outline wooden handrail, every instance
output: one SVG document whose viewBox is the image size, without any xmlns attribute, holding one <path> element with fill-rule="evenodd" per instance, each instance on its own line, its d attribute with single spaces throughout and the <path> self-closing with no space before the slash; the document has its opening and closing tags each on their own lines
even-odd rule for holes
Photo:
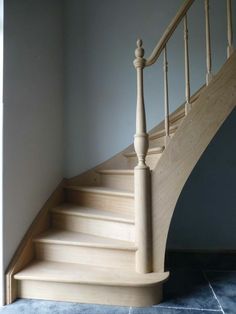
<svg viewBox="0 0 236 314">
<path fill-rule="evenodd" d="M 145 67 L 149 66 L 155 63 L 159 56 L 162 52 L 171 36 L 179 24 L 182 20 L 194 1 L 195 0 L 186 0 L 174 18 L 166 29 L 166 30 L 156 46 L 151 54 L 149 58 L 146 59 L 145 63 Z"/>
</svg>

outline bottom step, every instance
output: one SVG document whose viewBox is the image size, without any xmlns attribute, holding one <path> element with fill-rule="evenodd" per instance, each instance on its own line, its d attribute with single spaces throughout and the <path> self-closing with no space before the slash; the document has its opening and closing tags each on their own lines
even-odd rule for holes
<svg viewBox="0 0 236 314">
<path fill-rule="evenodd" d="M 39 261 L 35 261 L 26 268 L 13 276 L 18 282 L 18 297 L 23 298 L 30 298 L 63 301 L 104 304 L 130 306 L 147 306 L 160 303 L 162 297 L 162 284 L 168 277 L 170 273 L 158 273 L 140 274 L 130 271 L 85 265 L 81 265 L 68 263 L 63 263 Z"/>
</svg>

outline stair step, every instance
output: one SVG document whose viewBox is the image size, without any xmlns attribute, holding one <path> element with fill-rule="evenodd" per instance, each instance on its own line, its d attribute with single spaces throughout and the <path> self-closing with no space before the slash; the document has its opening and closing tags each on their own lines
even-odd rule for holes
<svg viewBox="0 0 236 314">
<path fill-rule="evenodd" d="M 115 221 L 120 222 L 124 222 L 130 224 L 134 224 L 134 215 L 128 213 L 118 212 L 113 212 L 99 209 L 84 207 L 69 203 L 65 203 L 61 205 L 52 209 L 51 212 L 53 213 L 65 215 L 69 215 L 82 217 L 91 218 L 99 220 Z"/>
<path fill-rule="evenodd" d="M 149 136 L 149 140 L 155 140 L 159 138 L 164 137 L 166 133 L 165 134 L 165 129 L 163 129 L 159 131 L 151 134 Z M 172 125 L 174 126 L 170 126 L 170 134 L 176 133 L 174 132 L 178 129 L 179 125 Z"/>
<path fill-rule="evenodd" d="M 87 186 L 65 186 L 66 194 L 66 201 L 68 202 L 75 203 L 81 206 L 116 212 L 130 213 L 134 213 L 134 194 L 131 192 L 118 189 L 114 189 L 106 187 L 100 187 L 102 186 L 97 187 Z"/>
<path fill-rule="evenodd" d="M 164 151 L 164 146 L 157 146 L 159 147 L 150 148 L 147 153 L 147 155 L 160 154 Z M 125 157 L 136 157 L 136 152 L 134 151 L 131 152 L 127 153 L 124 154 Z"/>
<path fill-rule="evenodd" d="M 33 261 L 28 267 L 14 275 L 14 278 L 18 280 L 40 280 L 61 282 L 82 283 L 89 284 L 125 286 L 143 286 L 156 284 L 158 282 L 162 282 L 168 278 L 168 272 L 162 273 L 154 273 L 140 274 L 134 271 L 125 271 L 123 270 L 104 267 L 98 267 L 90 265 L 76 264 L 66 263 L 62 263 L 43 261 Z"/>
<path fill-rule="evenodd" d="M 134 241 L 134 216 L 135 215 L 121 212 L 114 212 L 91 208 L 84 207 L 68 203 L 66 203 L 51 210 L 52 216 L 52 224 L 53 228 L 59 229 L 63 229 L 71 231 L 91 234 L 99 236 L 122 240 L 130 241 Z"/>
<path fill-rule="evenodd" d="M 84 186 L 66 186 L 65 189 L 70 190 L 72 190 L 84 192 L 98 194 L 110 196 L 119 196 L 124 197 L 131 198 L 135 197 L 133 193 L 122 190 L 113 189 L 111 188 L 102 187 Z"/>
<path fill-rule="evenodd" d="M 64 230 L 56 229 L 49 229 L 51 230 L 44 233 L 44 234 L 34 239 L 34 242 L 39 243 L 45 243 L 60 244 L 76 246 L 92 247 L 101 248 L 108 248 L 126 250 L 136 250 L 133 242 L 124 241 L 102 237 L 96 236 L 89 234 L 78 232 L 72 232 Z"/>
<path fill-rule="evenodd" d="M 100 175 L 100 179 L 99 184 L 102 186 L 115 189 L 121 189 L 132 192 L 134 191 L 134 171 L 129 169 L 101 169 L 97 171 Z"/>
<path fill-rule="evenodd" d="M 117 304 L 131 306 L 145 306 L 156 303 L 160 297 L 158 293 L 157 287 L 168 278 L 169 273 L 159 273 L 139 274 L 133 271 L 126 271 L 122 269 L 112 269 L 108 267 L 98 267 L 87 265 L 41 261 L 34 261 L 23 270 L 13 276 L 18 282 L 19 293 L 18 297 L 25 298 L 31 298 L 77 302 L 112 304 Z"/>
<path fill-rule="evenodd" d="M 51 229 L 34 240 L 37 258 L 41 260 L 76 263 L 111 267 L 119 267 L 125 269 L 132 269 L 135 264 L 135 256 L 136 248 L 133 242 L 125 241 L 97 236 L 88 234 L 63 230 Z"/>
</svg>

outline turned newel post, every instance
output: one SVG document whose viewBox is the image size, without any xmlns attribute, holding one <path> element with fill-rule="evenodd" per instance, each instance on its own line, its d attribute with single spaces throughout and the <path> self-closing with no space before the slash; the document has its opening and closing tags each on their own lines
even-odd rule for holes
<svg viewBox="0 0 236 314">
<path fill-rule="evenodd" d="M 147 273 L 152 271 L 152 248 L 151 215 L 151 199 L 150 170 L 145 161 L 148 148 L 148 135 L 146 132 L 146 123 L 144 99 L 143 84 L 143 70 L 145 66 L 144 51 L 140 38 L 137 42 L 137 46 L 135 53 L 136 58 L 134 61 L 134 65 L 137 71 L 137 97 L 136 120 L 136 133 L 134 137 L 134 146 L 138 159 L 138 163 L 134 170 L 134 174 L 135 214 L 135 240 L 137 248 L 136 257 L 136 271 L 142 273 Z"/>
</svg>

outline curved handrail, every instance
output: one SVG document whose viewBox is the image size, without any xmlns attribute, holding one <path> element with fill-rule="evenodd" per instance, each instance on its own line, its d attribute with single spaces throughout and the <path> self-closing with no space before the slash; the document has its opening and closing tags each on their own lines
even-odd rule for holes
<svg viewBox="0 0 236 314">
<path fill-rule="evenodd" d="M 194 0 L 186 0 L 185 2 L 177 13 L 176 15 L 169 25 L 161 38 L 151 54 L 149 58 L 146 59 L 145 63 L 145 67 L 149 66 L 155 63 L 161 53 L 165 47 L 168 41 L 175 30 L 184 17 L 191 6 L 193 4 Z"/>
</svg>

